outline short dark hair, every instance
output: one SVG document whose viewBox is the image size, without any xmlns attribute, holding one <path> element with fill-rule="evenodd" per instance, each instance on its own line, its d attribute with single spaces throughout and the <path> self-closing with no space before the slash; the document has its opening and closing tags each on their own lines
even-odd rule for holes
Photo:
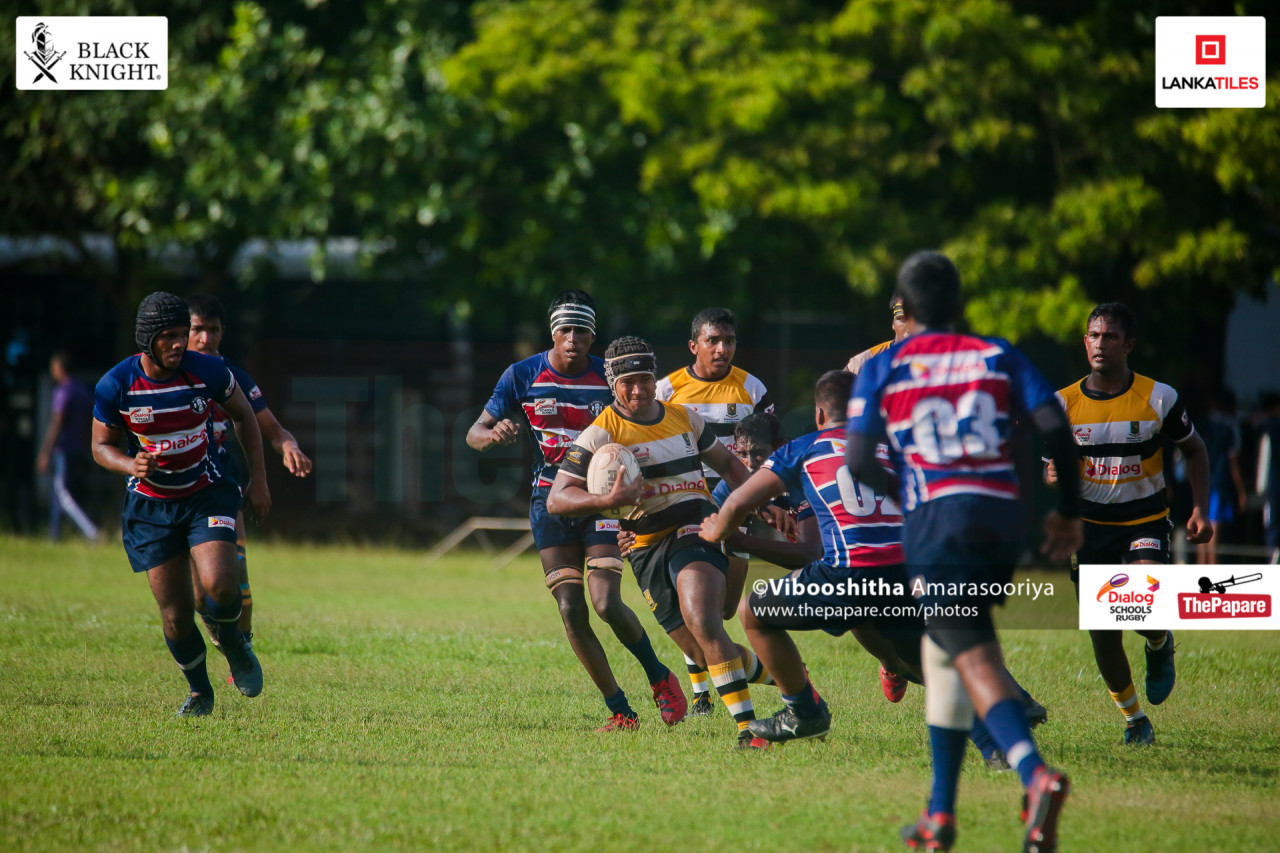
<svg viewBox="0 0 1280 853">
<path fill-rule="evenodd" d="M 589 293 L 579 289 L 568 289 L 560 291 L 553 299 L 548 309 L 548 317 L 560 306 L 567 304 L 580 305 L 594 309 L 595 305 L 593 300 Z"/>
<path fill-rule="evenodd" d="M 844 422 L 847 418 L 847 408 L 856 376 L 844 370 L 832 370 L 825 373 L 817 380 L 814 390 L 814 402 L 833 422 Z"/>
<path fill-rule="evenodd" d="M 783 443 L 781 423 L 777 417 L 770 413 L 764 412 L 753 412 L 735 425 L 734 434 L 736 441 L 748 441 L 752 444 L 767 444 L 776 449 Z"/>
<path fill-rule="evenodd" d="M 953 322 L 960 313 L 960 276 L 953 262 L 944 254 L 934 251 L 920 251 L 912 255 L 902 264 L 897 276 L 897 293 L 902 296 L 904 309 L 911 317 L 929 327 L 941 326 Z"/>
<path fill-rule="evenodd" d="M 1087 320 L 1086 327 L 1096 319 L 1101 318 L 1109 322 L 1119 325 L 1123 331 L 1125 339 L 1133 338 L 1136 333 L 1136 317 L 1133 311 L 1127 306 L 1119 302 L 1108 302 L 1097 305 L 1091 312 Z"/>
<path fill-rule="evenodd" d="M 225 327 L 227 323 L 226 312 L 220 300 L 212 294 L 203 293 L 192 295 L 185 300 L 190 314 L 206 319 L 218 319 Z"/>
<path fill-rule="evenodd" d="M 705 308 L 694 317 L 691 326 L 691 341 L 697 340 L 704 326 L 722 327 L 726 326 L 733 329 L 736 334 L 736 317 L 730 309 L 719 307 Z"/>
<path fill-rule="evenodd" d="M 50 357 L 50 363 L 56 362 L 61 365 L 65 371 L 70 372 L 73 366 L 73 359 L 69 351 L 64 348 L 59 348 L 52 353 Z"/>
</svg>

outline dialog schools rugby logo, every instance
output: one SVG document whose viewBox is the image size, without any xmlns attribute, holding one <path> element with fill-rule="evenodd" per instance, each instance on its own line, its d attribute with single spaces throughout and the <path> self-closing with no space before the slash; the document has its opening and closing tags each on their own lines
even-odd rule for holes
<svg viewBox="0 0 1280 853">
<path fill-rule="evenodd" d="M 1129 575 L 1120 573 L 1113 576 L 1100 588 L 1097 598 L 1098 602 L 1106 601 L 1110 613 L 1117 622 L 1142 622 L 1152 614 L 1154 602 L 1154 590 L 1159 584 L 1155 578 L 1147 575 L 1147 579 L 1152 585 L 1152 591 L 1142 592 L 1134 590 L 1119 593 L 1118 589 L 1127 585 L 1129 581 Z"/>
<path fill-rule="evenodd" d="M 1096 600 L 1101 601 L 1103 596 L 1110 591 L 1126 585 L 1130 578 L 1125 574 L 1121 573 L 1115 575 L 1106 582 L 1099 590 Z"/>
</svg>

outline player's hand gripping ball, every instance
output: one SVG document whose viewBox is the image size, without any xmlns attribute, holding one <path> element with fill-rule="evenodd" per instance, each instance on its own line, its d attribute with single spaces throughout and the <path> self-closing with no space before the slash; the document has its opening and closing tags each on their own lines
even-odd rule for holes
<svg viewBox="0 0 1280 853">
<path fill-rule="evenodd" d="M 622 472 L 624 485 L 629 485 L 641 478 L 640 467 L 633 454 L 627 447 L 616 443 L 612 443 L 603 446 L 596 451 L 589 464 L 587 472 L 587 491 L 595 496 L 609 494 L 613 489 L 620 472 Z M 635 506 L 624 506 L 618 508 L 602 510 L 603 515 L 610 518 L 624 518 L 634 510 Z"/>
</svg>

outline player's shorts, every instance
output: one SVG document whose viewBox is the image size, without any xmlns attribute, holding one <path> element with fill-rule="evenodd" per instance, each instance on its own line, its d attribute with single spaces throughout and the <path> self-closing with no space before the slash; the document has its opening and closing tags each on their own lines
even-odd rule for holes
<svg viewBox="0 0 1280 853">
<path fill-rule="evenodd" d="M 769 582 L 763 593 L 753 591 L 748 604 L 758 621 L 767 627 L 791 631 L 821 630 L 833 636 L 840 636 L 852 629 L 871 624 L 890 640 L 893 634 L 902 634 L 904 639 L 918 646 L 924 627 L 919 605 L 909 594 L 908 577 L 902 565 L 870 568 L 835 568 L 817 560 L 785 578 Z M 881 594 L 880 580 L 894 589 Z"/>
<path fill-rule="evenodd" d="M 974 595 L 974 590 L 985 584 L 987 591 L 1009 583 L 1023 546 L 1021 503 L 982 495 L 961 494 L 930 500 L 908 513 L 903 524 L 903 547 L 907 572 L 915 591 L 922 592 L 917 601 L 933 609 L 974 606 L 987 609 L 1004 601 L 1005 593 Z"/>
<path fill-rule="evenodd" d="M 684 624 L 676 588 L 676 578 L 681 570 L 693 562 L 707 562 L 723 573 L 727 571 L 728 561 L 721 547 L 707 542 L 697 535 L 701 525 L 692 523 L 680 527 L 656 543 L 644 548 L 633 550 L 627 555 L 636 580 L 659 625 L 668 633 Z M 708 512 L 713 509 L 708 503 Z"/>
<path fill-rule="evenodd" d="M 145 572 L 178 556 L 184 556 L 195 546 L 211 541 L 224 541 L 234 545 L 236 541 L 235 518 L 240 505 L 240 495 L 235 486 L 222 479 L 186 498 L 166 500 L 143 497 L 131 491 L 126 493 L 122 519 L 122 539 L 131 567 L 135 573 Z"/>
<path fill-rule="evenodd" d="M 1214 524 L 1230 524 L 1235 520 L 1236 506 L 1234 493 L 1230 491 L 1211 491 L 1209 502 L 1209 521 Z"/>
<path fill-rule="evenodd" d="M 1141 560 L 1148 560 L 1166 564 L 1171 562 L 1170 544 L 1173 527 L 1171 518 L 1167 517 L 1136 525 L 1123 526 L 1115 525 L 1102 525 L 1085 521 L 1083 525 L 1084 533 L 1083 545 L 1073 557 L 1071 575 L 1073 583 L 1078 582 L 1078 565 L 1083 564 L 1126 564 Z"/>
<path fill-rule="evenodd" d="M 572 517 L 552 515 L 547 510 L 545 501 L 551 487 L 540 487 L 533 490 L 530 505 L 530 525 L 537 550 L 566 545 L 581 545 L 585 547 L 596 545 L 617 545 L 618 521 L 595 515 L 584 517 Z"/>
</svg>

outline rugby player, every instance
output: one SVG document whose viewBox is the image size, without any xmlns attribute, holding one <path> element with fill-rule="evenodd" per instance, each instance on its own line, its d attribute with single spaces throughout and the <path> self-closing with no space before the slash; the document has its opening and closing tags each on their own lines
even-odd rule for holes
<svg viewBox="0 0 1280 853">
<path fill-rule="evenodd" d="M 694 358 L 694 364 L 669 374 L 657 383 L 657 400 L 686 405 L 698 413 L 718 440 L 733 451 L 735 424 L 755 411 L 773 413 L 774 406 L 762 381 L 733 364 L 737 345 L 736 318 L 731 310 L 724 308 L 706 308 L 692 319 L 689 349 Z M 727 620 L 733 617 L 745 583 L 748 560 L 730 553 L 723 616 Z M 706 671 L 686 654 L 686 664 L 694 694 L 693 715 L 710 714 L 712 707 Z M 712 468 L 704 466 L 703 472 L 709 491 L 716 488 L 719 478 Z"/>
<path fill-rule="evenodd" d="M 281 457 L 285 468 L 296 477 L 306 477 L 312 472 L 312 462 L 301 450 L 294 436 L 282 426 L 268 406 L 258 385 L 244 370 L 232 364 L 220 354 L 220 346 L 226 327 L 225 309 L 217 298 L 208 294 L 197 294 L 186 299 L 190 315 L 188 350 L 217 358 L 230 370 L 253 410 L 261 435 Z M 231 420 L 223 408 L 215 402 L 209 407 L 209 426 L 219 469 L 243 494 L 247 485 L 230 441 L 232 429 Z M 236 513 L 236 547 L 242 604 L 239 627 L 247 642 L 252 643 L 252 619 L 253 603 L 247 570 L 245 521 L 242 509 Z M 214 645 L 218 647 L 215 624 L 201 608 L 202 602 L 196 604 Z"/>
<path fill-rule="evenodd" d="M 955 841 L 955 798 L 968 733 L 976 711 L 1018 774 L 1026 790 L 1024 851 L 1055 850 L 1057 818 L 1070 787 L 1065 774 L 1047 767 L 1037 751 L 1016 685 L 1006 670 L 990 610 L 1003 596 L 974 596 L 975 585 L 1009 583 L 1022 545 L 1018 484 L 1008 442 L 1014 416 L 1026 415 L 1044 436 L 1054 459 L 1066 467 L 1074 452 L 1065 415 L 1052 390 L 1030 363 L 1006 341 L 953 332 L 961 308 L 959 274 L 948 257 L 928 250 L 909 257 L 900 268 L 897 281 L 909 336 L 863 367 L 850 399 L 847 459 L 852 476 L 884 495 L 892 485 L 877 457 L 877 445 L 887 439 L 904 509 L 903 549 L 908 575 L 925 583 L 920 601 L 931 609 L 922 650 L 934 783 L 927 807 L 917 823 L 903 828 L 902 839 L 912 848 L 949 849 Z M 1081 543 L 1077 468 L 1063 474 L 1059 508 L 1046 516 L 1044 549 L 1054 557 L 1065 557 Z"/>
<path fill-rule="evenodd" d="M 891 297 L 890 304 L 892 320 L 891 325 L 893 336 L 891 340 L 880 343 L 850 358 L 844 370 L 851 374 L 857 375 L 868 360 L 886 350 L 895 343 L 900 342 L 907 334 L 906 330 L 905 317 L 902 306 L 902 298 L 900 294 L 896 293 Z"/>
<path fill-rule="evenodd" d="M 548 312 L 553 348 L 507 367 L 492 396 L 465 439 L 477 451 L 518 442 L 524 421 L 534 453 L 530 522 L 548 589 L 556 600 L 570 645 L 603 697 L 611 717 L 599 731 L 621 731 L 639 728 L 639 718 L 613 676 L 605 651 L 590 624 L 584 589 L 584 571 L 593 609 L 643 667 L 663 722 L 673 726 L 685 716 L 688 706 L 676 675 L 657 658 L 647 635 L 633 611 L 621 599 L 622 560 L 617 545 L 618 523 L 595 513 L 579 518 L 559 518 L 548 513 L 547 495 L 571 444 L 612 399 L 602 359 L 588 353 L 595 339 L 595 307 L 590 295 L 580 290 L 564 290 L 553 299 Z"/>
<path fill-rule="evenodd" d="M 209 407 L 215 403 L 224 406 L 234 425 L 252 474 L 247 493 L 249 511 L 260 521 L 270 510 L 259 428 L 248 401 L 228 368 L 219 359 L 188 351 L 189 312 L 183 299 L 160 291 L 141 300 L 134 333 L 141 352 L 122 361 L 103 376 L 96 385 L 92 445 L 95 461 L 105 469 L 128 477 L 121 536 L 133 572 L 145 572 L 161 613 L 166 643 L 188 682 L 190 694 L 177 713 L 181 718 L 212 714 L 215 696 L 206 670 L 206 646 L 194 620 L 196 597 L 202 600 L 239 692 L 252 698 L 262 691 L 262 669 L 238 622 L 242 606 L 235 546 L 235 517 L 242 499 L 235 485 L 220 474 L 211 454 L 207 425 Z M 122 436 L 128 439 L 129 454 L 118 448 Z"/>
<path fill-rule="evenodd" d="M 1066 411 L 1079 452 L 1077 467 L 1081 481 L 1084 540 L 1073 561 L 1072 579 L 1079 597 L 1078 564 L 1169 564 L 1172 528 L 1164 477 L 1163 442 L 1171 438 L 1185 459 L 1195 505 L 1186 526 L 1186 541 L 1198 544 L 1209 541 L 1213 532 L 1208 520 L 1209 474 L 1206 450 L 1174 388 L 1131 371 L 1126 361 L 1135 344 L 1136 320 L 1131 310 L 1119 302 L 1098 304 L 1088 318 L 1084 344 L 1091 371 L 1087 377 L 1057 392 Z M 1095 659 L 1111 697 L 1127 721 L 1123 743 L 1138 746 L 1154 743 L 1154 728 L 1137 700 L 1121 631 L 1089 630 Z M 1137 631 L 1146 639 L 1146 696 L 1153 706 L 1165 702 L 1176 681 L 1173 634 L 1163 629 Z M 1060 481 L 1062 468 L 1048 460 L 1044 479 L 1051 485 Z"/>
<path fill-rule="evenodd" d="M 656 360 L 647 342 L 635 337 L 622 337 L 611 343 L 605 354 L 606 373 L 615 401 L 580 434 L 567 454 L 547 497 L 547 509 L 557 515 L 582 516 L 627 507 L 635 508 L 620 525 L 638 536 L 628 556 L 636 578 L 664 630 L 685 626 L 697 644 L 712 681 L 738 726 L 740 748 L 767 749 L 768 743 L 752 736 L 746 726 L 755 717 L 746 670 L 739 648 L 725 632 L 722 613 L 727 562 L 722 549 L 705 543 L 698 535 L 700 521 L 714 509 L 701 469 L 707 463 L 734 487 L 746 480 L 746 469 L 716 437 L 697 412 L 684 406 L 665 403 L 656 398 Z M 627 485 L 619 476 L 611 493 L 595 496 L 585 489 L 586 474 L 594 452 L 609 443 L 623 444 L 634 452 L 643 477 Z"/>
</svg>

